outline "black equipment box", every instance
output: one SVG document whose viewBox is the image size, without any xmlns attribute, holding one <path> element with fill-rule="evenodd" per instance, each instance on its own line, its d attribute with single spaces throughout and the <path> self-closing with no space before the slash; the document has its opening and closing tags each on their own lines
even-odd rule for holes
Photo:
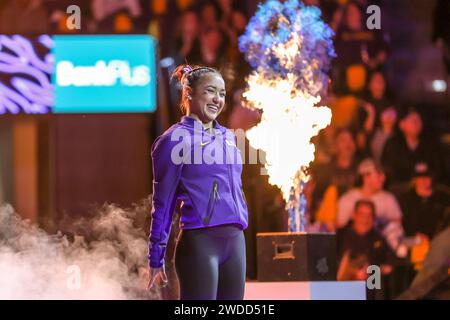
<svg viewBox="0 0 450 320">
<path fill-rule="evenodd" d="M 257 277 L 258 281 L 336 281 L 337 263 L 337 258 L 336 237 L 334 233 L 316 233 L 294 232 L 275 232 L 273 233 L 257 233 Z"/>
</svg>

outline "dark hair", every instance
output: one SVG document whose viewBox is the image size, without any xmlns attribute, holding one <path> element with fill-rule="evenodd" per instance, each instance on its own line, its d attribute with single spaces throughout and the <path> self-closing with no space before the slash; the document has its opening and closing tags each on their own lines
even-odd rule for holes
<svg viewBox="0 0 450 320">
<path fill-rule="evenodd" d="M 210 6 L 214 8 L 216 16 L 216 21 L 220 21 L 222 18 L 222 14 L 223 16 L 222 10 L 218 4 L 213 0 L 208 0 L 201 3 L 200 2 L 199 9 L 201 15 L 204 8 Z"/>
<path fill-rule="evenodd" d="M 354 142 L 356 143 L 356 139 L 355 137 L 356 135 L 353 129 L 349 127 L 345 126 L 342 126 L 337 128 L 334 133 L 334 139 L 337 139 L 337 137 L 344 133 L 349 133 L 351 136 Z"/>
<path fill-rule="evenodd" d="M 367 79 L 369 80 L 367 82 L 369 83 L 376 74 L 380 74 L 382 77 L 386 85 L 386 90 L 387 88 L 387 78 L 385 73 L 382 68 L 377 68 L 373 70 L 370 70 L 368 73 Z"/>
<path fill-rule="evenodd" d="M 370 97 L 370 90 L 369 85 L 372 80 L 374 76 L 374 75 L 379 74 L 381 75 L 383 79 L 385 84 L 385 88 L 384 97 L 389 101 L 395 101 L 397 97 L 396 96 L 395 92 L 392 91 L 392 89 L 388 76 L 383 68 L 384 67 L 378 67 L 373 70 L 369 70 L 367 78 L 366 95 Z"/>
<path fill-rule="evenodd" d="M 399 114 L 398 118 L 400 121 L 404 119 L 410 115 L 410 114 L 415 113 L 419 115 L 422 120 L 423 120 L 423 117 L 420 111 L 414 105 L 408 104 L 404 103 L 406 104 L 402 104 L 399 109 Z"/>
<path fill-rule="evenodd" d="M 348 23 L 347 22 L 346 20 L 348 15 L 349 7 L 353 5 L 354 6 L 358 9 L 361 15 L 361 24 L 363 25 L 362 21 L 363 17 L 363 8 L 360 4 L 360 3 L 355 0 L 350 0 L 345 4 L 343 17 L 344 19 L 344 24 Z"/>
<path fill-rule="evenodd" d="M 354 213 L 355 211 L 356 213 L 360 206 L 366 206 L 370 207 L 372 214 L 372 216 L 375 220 L 376 216 L 376 210 L 374 202 L 370 201 L 372 200 L 364 199 L 359 199 L 355 204 L 354 209 Z"/>
<path fill-rule="evenodd" d="M 349 0 L 345 5 L 345 17 L 346 15 L 348 10 L 348 6 L 349 7 L 352 5 L 357 7 L 361 13 L 362 15 L 364 10 L 364 9 L 362 5 L 356 0 Z"/>
<path fill-rule="evenodd" d="M 211 73 L 215 73 L 221 75 L 219 71 L 214 68 L 205 66 L 200 66 L 196 65 L 192 66 L 188 64 L 182 64 L 177 67 L 172 74 L 170 79 L 176 78 L 181 88 L 189 87 L 193 90 L 197 81 L 202 78 L 206 74 Z M 185 100 L 186 98 L 182 95 L 180 108 L 184 113 L 186 110 L 185 105 L 186 101 Z"/>
<path fill-rule="evenodd" d="M 202 37 L 207 35 L 212 32 L 216 32 L 220 35 L 221 39 L 221 42 L 219 47 L 217 51 L 217 56 L 220 57 L 220 53 L 222 52 L 226 52 L 226 51 L 229 46 L 229 40 L 226 35 L 222 28 L 216 27 L 207 27 L 200 32 L 200 36 Z"/>
</svg>

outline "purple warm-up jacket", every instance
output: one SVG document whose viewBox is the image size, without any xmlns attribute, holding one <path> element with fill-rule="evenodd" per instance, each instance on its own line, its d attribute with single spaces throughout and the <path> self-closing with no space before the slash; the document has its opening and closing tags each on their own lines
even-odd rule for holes
<svg viewBox="0 0 450 320">
<path fill-rule="evenodd" d="M 248 211 L 241 180 L 242 166 L 241 154 L 236 144 L 236 137 L 232 131 L 220 125 L 217 121 L 213 122 L 214 131 L 205 130 L 201 122 L 192 118 L 184 116 L 181 121 L 171 127 L 156 139 L 152 147 L 153 177 L 152 220 L 149 239 L 149 265 L 153 268 L 161 267 L 164 263 L 164 258 L 171 227 L 174 209 L 177 199 L 181 200 L 180 216 L 180 229 L 186 229 L 203 228 L 226 224 L 237 224 L 246 230 L 248 223 Z"/>
</svg>

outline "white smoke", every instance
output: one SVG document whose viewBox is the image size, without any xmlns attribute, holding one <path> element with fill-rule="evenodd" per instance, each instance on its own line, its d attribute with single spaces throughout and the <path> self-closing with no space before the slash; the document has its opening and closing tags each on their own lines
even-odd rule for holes
<svg viewBox="0 0 450 320">
<path fill-rule="evenodd" d="M 50 235 L 41 229 L 21 219 L 10 204 L 0 207 L 0 299 L 160 299 L 160 292 L 151 293 L 145 290 L 147 282 L 147 238 L 142 224 L 139 229 L 133 223 L 142 207 L 125 210 L 113 205 L 105 205 L 97 210 L 95 218 L 80 220 L 72 224 L 73 229 L 86 236 L 75 236 L 69 240 L 67 236 L 62 234 Z"/>
</svg>

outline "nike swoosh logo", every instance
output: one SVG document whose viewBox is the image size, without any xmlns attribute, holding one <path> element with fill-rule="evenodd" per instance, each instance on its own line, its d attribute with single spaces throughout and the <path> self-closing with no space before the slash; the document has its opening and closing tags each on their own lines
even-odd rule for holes
<svg viewBox="0 0 450 320">
<path fill-rule="evenodd" d="M 200 144 L 202 147 L 208 144 L 209 143 L 211 142 L 209 141 L 205 141 L 207 142 L 201 142 Z"/>
</svg>

